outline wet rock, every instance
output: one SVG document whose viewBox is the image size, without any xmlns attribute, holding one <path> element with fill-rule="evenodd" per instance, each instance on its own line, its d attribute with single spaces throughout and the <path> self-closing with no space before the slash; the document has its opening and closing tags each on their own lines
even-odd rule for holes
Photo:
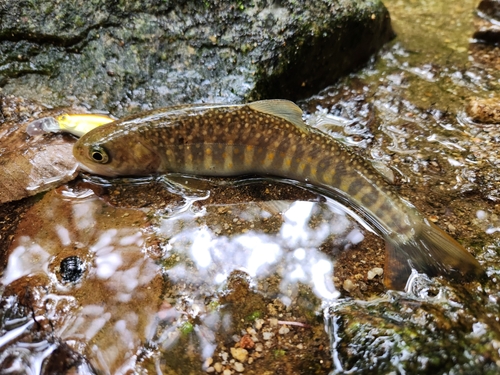
<svg viewBox="0 0 500 375">
<path fill-rule="evenodd" d="M 477 9 L 479 14 L 480 14 L 484 17 L 490 17 L 496 20 L 500 21 L 500 1 L 498 0 L 482 0 L 479 4 Z"/>
<path fill-rule="evenodd" d="M 220 362 L 216 362 L 213 367 L 214 367 L 214 368 L 217 373 L 221 373 L 223 368 L 221 363 Z"/>
<path fill-rule="evenodd" d="M 477 13 L 479 17 L 475 21 L 476 30 L 472 38 L 488 43 L 496 43 L 500 42 L 500 27 L 498 23 L 500 20 L 500 0 L 483 0 L 478 4 Z"/>
<path fill-rule="evenodd" d="M 61 374 L 65 374 L 69 375 L 74 374 L 79 374 L 92 375 L 96 373 L 92 367 L 81 354 L 76 352 L 66 343 L 61 343 L 44 362 L 42 366 L 42 375 Z"/>
<path fill-rule="evenodd" d="M 14 238 L 2 261 L 2 294 L 0 298 L 0 323 L 2 331 L 11 330 L 16 321 L 27 321 L 24 330 L 20 330 L 20 335 L 2 346 L 1 350 L 10 353 L 22 351 L 23 344 L 44 348 L 37 358 L 33 352 L 29 354 L 30 360 L 47 358 L 52 352 L 43 346 L 45 338 L 38 334 L 43 331 L 48 333 L 51 341 L 70 342 L 75 353 L 65 352 L 47 360 L 47 367 L 52 369 L 59 363 L 67 363 L 58 371 L 47 371 L 42 374 L 63 374 L 62 370 L 73 368 L 80 369 L 78 360 L 86 358 L 99 374 L 105 371 L 114 373 L 145 339 L 146 327 L 150 327 L 156 316 L 158 296 L 161 292 L 161 278 L 154 253 L 155 244 L 144 230 L 150 225 L 143 211 L 110 207 L 85 188 L 63 186 L 44 195 L 25 213 L 17 228 Z M 68 283 L 62 284 L 58 273 L 65 268 L 78 269 L 78 262 L 74 260 L 76 256 L 86 264 L 88 272 L 83 273 L 77 288 Z M 95 353 L 89 343 L 91 339 L 103 361 L 95 360 Z M 0 373 L 9 365 L 0 355 Z M 29 368 L 28 364 L 23 364 L 23 370 Z"/>
<path fill-rule="evenodd" d="M 500 123 L 500 98 L 491 98 L 487 99 L 473 98 L 468 101 L 466 108 L 467 115 L 475 122 L 484 123 Z"/>
<path fill-rule="evenodd" d="M 243 363 L 246 362 L 246 361 L 248 357 L 248 352 L 246 349 L 240 348 L 234 348 L 234 347 L 230 349 L 232 357 L 238 361 Z"/>
<path fill-rule="evenodd" d="M 244 349 L 253 349 L 255 346 L 255 344 L 250 335 L 243 335 L 239 343 L 240 347 Z"/>
<path fill-rule="evenodd" d="M 66 134 L 48 134 L 31 137 L 26 132 L 27 125 L 33 119 L 62 113 L 62 110 L 49 110 L 41 105 L 22 99 L 9 96 L 0 97 L 0 111 L 3 117 L 0 121 L 0 203 L 12 201 L 36 194 L 40 192 L 49 190 L 75 178 L 77 165 L 76 161 L 72 155 L 72 147 L 76 139 Z"/>
<path fill-rule="evenodd" d="M 343 283 L 343 289 L 348 292 L 350 292 L 357 288 L 356 287 L 355 283 L 351 280 L 349 279 L 345 279 Z"/>
<path fill-rule="evenodd" d="M 482 314 L 478 314 L 476 309 L 486 302 L 480 300 L 485 297 L 480 293 L 473 297 L 465 290 L 459 290 L 463 295 L 454 295 L 448 288 L 441 288 L 440 297 L 421 296 L 423 298 L 390 294 L 388 298 L 369 302 L 343 301 L 335 307 L 330 309 L 331 318 L 331 332 L 335 331 L 338 338 L 335 347 L 343 371 L 348 372 L 355 369 L 363 369 L 361 373 L 422 373 L 445 374 L 453 373 L 484 374 L 498 372 L 499 354 L 493 343 L 499 338 L 498 322 Z M 472 303 L 466 308 L 461 304 L 454 302 L 457 298 L 468 298 Z M 493 303 L 485 303 L 492 309 Z"/>
<path fill-rule="evenodd" d="M 288 0 L 279 2 L 257 1 L 241 1 L 229 3 L 225 1 L 195 1 L 173 2 L 169 1 L 85 2 L 38 0 L 23 2 L 8 0 L 0 4 L 0 81 L 3 91 L 53 104 L 77 100 L 97 108 L 112 109 L 116 114 L 174 103 L 204 101 L 236 102 L 253 98 L 278 97 L 294 99 L 312 94 L 362 63 L 393 35 L 387 10 L 380 1 L 353 1 L 327 2 L 316 0 L 301 2 Z"/>
<path fill-rule="evenodd" d="M 373 280 L 376 276 L 381 276 L 383 273 L 383 268 L 379 267 L 376 267 L 368 271 L 367 275 L 367 279 L 369 280 Z"/>
<path fill-rule="evenodd" d="M 240 363 L 239 362 L 235 362 L 233 366 L 233 367 L 236 371 L 241 373 L 242 372 L 245 370 L 244 366 Z"/>
</svg>

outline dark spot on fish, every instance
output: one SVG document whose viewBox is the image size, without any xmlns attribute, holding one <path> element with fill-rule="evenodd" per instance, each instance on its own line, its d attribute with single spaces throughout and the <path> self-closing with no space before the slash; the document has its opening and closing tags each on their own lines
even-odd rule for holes
<svg viewBox="0 0 500 375">
<path fill-rule="evenodd" d="M 390 200 L 384 200 L 383 204 L 379 207 L 375 213 L 378 217 L 387 217 L 387 215 L 391 215 L 392 217 L 392 213 L 394 208 Z"/>
<path fill-rule="evenodd" d="M 378 196 L 376 193 L 372 192 L 367 194 L 366 194 L 361 197 L 361 202 L 366 206 L 370 207 L 374 205 L 377 201 L 378 200 Z"/>
<path fill-rule="evenodd" d="M 353 196 L 357 194 L 361 189 L 363 186 L 363 184 L 359 183 L 357 182 L 359 181 L 354 180 L 350 185 L 347 192 L 348 192 L 349 195 Z"/>
</svg>

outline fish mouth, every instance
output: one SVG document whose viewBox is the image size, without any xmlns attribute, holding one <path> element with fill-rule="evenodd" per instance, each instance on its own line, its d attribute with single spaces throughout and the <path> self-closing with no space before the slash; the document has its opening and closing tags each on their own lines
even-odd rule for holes
<svg viewBox="0 0 500 375">
<path fill-rule="evenodd" d="M 85 152 L 85 147 L 78 147 L 79 145 L 78 143 L 73 146 L 73 155 L 77 162 L 79 171 L 102 176 L 107 177 L 116 177 L 116 173 L 110 168 L 103 164 L 96 165 L 87 160 L 87 156 Z"/>
<path fill-rule="evenodd" d="M 97 175 L 105 177 L 116 177 L 117 175 L 118 174 L 109 171 L 108 168 L 102 167 L 104 168 L 95 168 L 95 165 L 93 168 L 88 166 L 81 162 L 78 162 L 78 170 L 81 172 L 85 172 L 93 175 Z"/>
<path fill-rule="evenodd" d="M 90 168 L 80 162 L 78 162 L 78 169 L 81 171 L 89 173 L 94 173 L 94 171 Z"/>
</svg>

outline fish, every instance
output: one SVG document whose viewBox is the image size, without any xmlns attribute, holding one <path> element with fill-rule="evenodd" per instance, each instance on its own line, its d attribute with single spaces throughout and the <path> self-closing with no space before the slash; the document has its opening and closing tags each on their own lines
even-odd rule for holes
<svg viewBox="0 0 500 375">
<path fill-rule="evenodd" d="M 33 121 L 27 126 L 26 131 L 29 135 L 33 136 L 45 133 L 52 132 L 56 133 L 61 132 L 69 133 L 79 137 L 93 129 L 104 124 L 115 121 L 116 120 L 106 115 L 94 114 L 63 114 L 56 117 L 44 117 Z"/>
<path fill-rule="evenodd" d="M 389 289 L 403 290 L 413 269 L 431 276 L 450 276 L 456 279 L 481 277 L 485 273 L 480 264 L 463 246 L 417 211 L 415 207 L 398 195 L 394 188 L 369 162 L 326 134 L 305 124 L 302 111 L 295 103 L 285 100 L 275 99 L 235 105 L 197 104 L 164 108 L 132 115 L 97 128 L 83 135 L 74 145 L 73 153 L 81 168 L 88 172 L 107 177 L 156 175 L 173 172 L 193 175 L 222 176 L 261 175 L 293 180 L 343 203 L 359 215 L 386 241 L 386 253 L 384 285 Z"/>
</svg>

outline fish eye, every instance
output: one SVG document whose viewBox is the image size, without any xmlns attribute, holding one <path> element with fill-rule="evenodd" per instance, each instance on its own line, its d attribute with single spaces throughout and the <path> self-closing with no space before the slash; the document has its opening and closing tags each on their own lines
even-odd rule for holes
<svg viewBox="0 0 500 375">
<path fill-rule="evenodd" d="M 105 150 L 100 146 L 92 146 L 90 150 L 90 156 L 92 160 L 98 163 L 104 164 L 108 162 L 109 158 Z"/>
</svg>

